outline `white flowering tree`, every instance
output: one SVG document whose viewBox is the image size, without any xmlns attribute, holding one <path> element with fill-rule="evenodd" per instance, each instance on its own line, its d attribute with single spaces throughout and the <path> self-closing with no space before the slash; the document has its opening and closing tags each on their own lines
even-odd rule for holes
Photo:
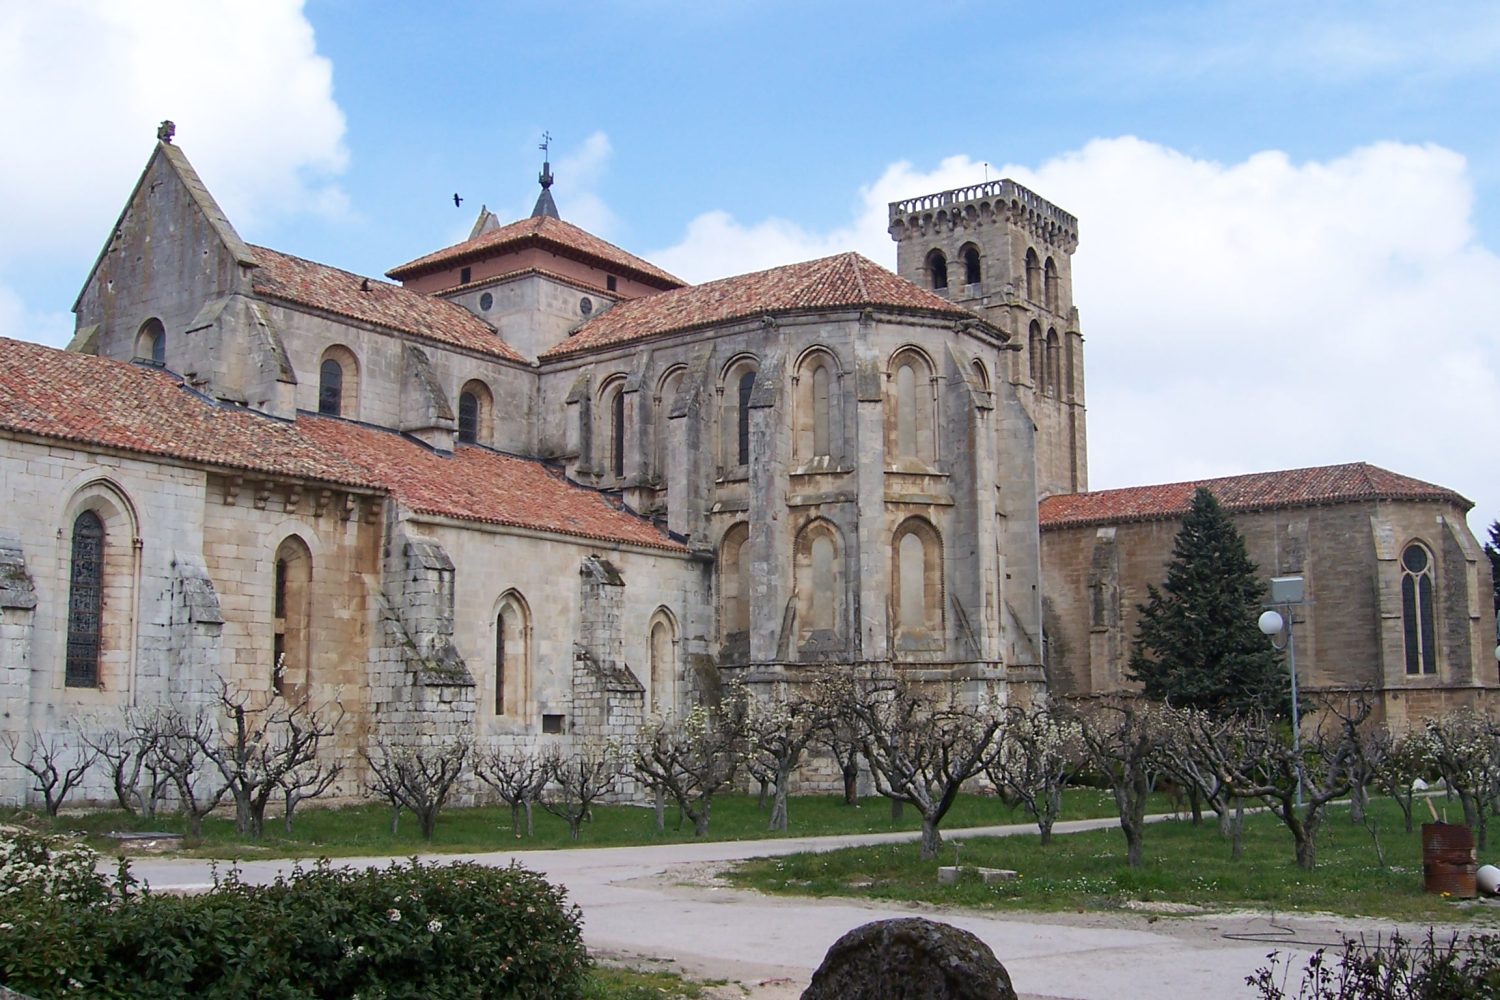
<svg viewBox="0 0 1500 1000">
<path fill-rule="evenodd" d="M 1142 699 L 1123 697 L 1109 697 L 1075 704 L 1074 710 L 1079 726 L 1079 733 L 1089 764 L 1108 782 L 1120 816 L 1121 829 L 1127 844 L 1127 863 L 1132 869 L 1142 866 L 1146 806 L 1155 772 L 1159 766 L 1159 751 L 1165 732 L 1160 708 Z"/>
<path fill-rule="evenodd" d="M 1396 735 L 1382 725 L 1372 732 L 1371 741 L 1378 748 L 1379 761 L 1373 772 L 1373 780 L 1378 789 L 1397 803 L 1403 812 L 1405 833 L 1413 832 L 1413 803 L 1417 782 L 1426 772 L 1429 766 L 1426 741 L 1423 733 L 1419 732 Z"/>
<path fill-rule="evenodd" d="M 1494 724 L 1474 711 L 1465 709 L 1424 721 L 1422 735 L 1429 764 L 1445 781 L 1451 792 L 1459 797 L 1466 824 L 1474 831 L 1477 849 L 1482 850 L 1486 848 L 1489 805 L 1494 800 L 1496 786 L 1500 781 L 1500 745 Z"/>
<path fill-rule="evenodd" d="M 401 809 L 406 808 L 417 816 L 424 840 L 431 840 L 439 813 L 464 770 L 472 749 L 471 741 L 463 736 L 445 740 L 433 740 L 417 743 L 391 744 L 380 738 L 360 752 L 368 768 L 370 788 L 384 797 L 392 807 L 392 833 L 397 831 Z"/>
<path fill-rule="evenodd" d="M 510 807 L 513 836 L 521 837 L 520 818 L 524 812 L 526 836 L 533 836 L 533 809 L 549 779 L 549 758 L 530 747 L 495 742 L 474 752 L 473 768 L 477 777 L 495 791 L 499 798 Z"/>
<path fill-rule="evenodd" d="M 714 795 L 733 784 L 744 756 L 743 710 L 730 711 L 699 705 L 683 716 L 657 719 L 641 728 L 630 754 L 630 765 L 645 785 L 668 795 L 675 801 L 684 816 L 693 822 L 695 836 L 705 836 L 708 832 Z"/>
<path fill-rule="evenodd" d="M 1003 800 L 1012 804 L 1020 804 L 1037 823 L 1042 845 L 1051 844 L 1053 827 L 1061 811 L 1063 791 L 1070 777 L 1083 765 L 1084 751 L 1079 723 L 1074 719 L 1054 711 L 1044 703 L 1028 708 L 1017 705 L 1006 706 L 1004 724 L 984 765 L 985 772 Z"/>
<path fill-rule="evenodd" d="M 582 822 L 590 817 L 593 804 L 611 791 L 624 766 L 620 748 L 612 742 L 587 742 L 567 754 L 554 744 L 542 757 L 545 786 L 539 802 L 546 811 L 564 820 L 568 827 L 570 839 L 578 841 Z"/>
<path fill-rule="evenodd" d="M 799 765 L 807 750 L 828 729 L 829 707 L 827 701 L 816 696 L 806 698 L 790 695 L 783 687 L 761 698 L 742 694 L 746 759 L 753 769 L 768 776 L 773 792 L 773 800 L 768 829 L 784 831 L 788 829 L 788 792 L 791 776 Z"/>
</svg>

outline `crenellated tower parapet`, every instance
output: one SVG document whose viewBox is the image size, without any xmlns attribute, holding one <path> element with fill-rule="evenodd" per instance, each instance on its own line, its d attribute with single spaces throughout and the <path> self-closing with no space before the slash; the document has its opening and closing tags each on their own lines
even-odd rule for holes
<svg viewBox="0 0 1500 1000">
<path fill-rule="evenodd" d="M 1071 254 L 1078 244 L 1077 218 L 1011 179 L 1002 179 L 903 200 L 889 205 L 889 232 L 899 242 L 909 235 L 922 236 L 999 222 L 1018 227 L 1043 242 Z"/>
</svg>

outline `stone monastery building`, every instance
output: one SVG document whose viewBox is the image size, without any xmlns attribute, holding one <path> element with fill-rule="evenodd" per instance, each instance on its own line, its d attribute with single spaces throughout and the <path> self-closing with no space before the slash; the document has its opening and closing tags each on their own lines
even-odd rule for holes
<svg viewBox="0 0 1500 1000">
<path fill-rule="evenodd" d="M 736 675 L 755 685 L 799 679 L 813 663 L 909 671 L 974 695 L 1118 689 L 1137 604 L 1161 572 L 1193 483 L 1087 494 L 1083 342 L 1071 292 L 1076 219 L 1008 179 L 891 205 L 899 277 L 853 252 L 693 286 L 559 218 L 547 168 L 532 217 L 506 224 L 482 210 L 469 239 L 369 278 L 243 242 L 167 132 L 155 150 L 76 301 L 77 332 L 67 352 L 6 340 L 0 402 L 0 729 L 24 742 L 112 724 L 124 706 L 211 700 L 221 684 L 344 706 L 344 747 L 458 734 L 537 740 L 629 735 L 649 715 L 683 710 Z M 1463 520 L 1469 503 L 1450 491 L 1360 464 L 1215 482 L 1267 573 L 1303 572 L 1313 601 L 1297 619 L 1305 688 L 1370 688 L 1391 717 L 1473 700 L 1496 686 L 1487 564 Z M 0 752 L 0 804 L 26 801 L 31 779 Z"/>
</svg>

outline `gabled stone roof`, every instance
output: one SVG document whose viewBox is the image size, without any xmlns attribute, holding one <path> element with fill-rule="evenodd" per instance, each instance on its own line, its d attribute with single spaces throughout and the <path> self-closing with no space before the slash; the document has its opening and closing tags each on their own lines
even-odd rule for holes
<svg viewBox="0 0 1500 1000">
<path fill-rule="evenodd" d="M 166 370 L 0 338 L 0 432 L 35 436 L 94 449 L 118 450 L 187 464 L 297 478 L 391 494 L 412 511 L 610 542 L 620 542 L 684 552 L 684 546 L 646 519 L 618 507 L 602 493 L 567 481 L 542 463 L 466 446 L 451 455 L 437 453 L 395 432 L 304 414 L 291 423 L 242 408 L 221 405 L 186 387 L 177 376 Z"/>
<path fill-rule="evenodd" d="M 1208 487 L 1225 510 L 1238 513 L 1373 500 L 1396 501 L 1432 501 L 1452 503 L 1467 511 L 1473 504 L 1454 491 L 1362 462 L 1337 465 L 1258 473 L 1212 479 L 1051 496 L 1041 501 L 1039 511 L 1041 530 L 1180 518 L 1188 512 L 1193 494 L 1200 487 Z"/>
<path fill-rule="evenodd" d="M 630 276 L 646 284 L 665 289 L 682 287 L 684 282 L 654 265 L 607 242 L 566 221 L 548 216 L 536 216 L 514 222 L 482 233 L 467 240 L 390 269 L 386 275 L 398 281 L 535 246 Z"/>
<path fill-rule="evenodd" d="M 527 361 L 490 326 L 463 307 L 448 301 L 257 245 L 251 249 L 259 266 L 252 274 L 253 286 L 258 295 L 301 305 L 431 340 L 522 363 Z"/>
<path fill-rule="evenodd" d="M 868 307 L 891 309 L 953 319 L 977 320 L 975 314 L 917 286 L 853 251 L 832 256 L 713 281 L 620 303 L 583 325 L 574 336 L 542 353 L 544 359 L 570 355 L 592 349 L 634 341 L 652 335 L 716 325 L 770 313 Z"/>
</svg>

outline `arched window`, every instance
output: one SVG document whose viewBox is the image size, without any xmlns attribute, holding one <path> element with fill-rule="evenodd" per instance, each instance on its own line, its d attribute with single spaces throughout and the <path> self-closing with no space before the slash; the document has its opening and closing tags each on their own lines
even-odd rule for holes
<svg viewBox="0 0 1500 1000">
<path fill-rule="evenodd" d="M 164 366 L 166 361 L 166 333 L 163 325 L 159 319 L 152 318 L 143 323 L 137 335 L 135 353 L 137 359 L 148 361 L 155 365 Z"/>
<path fill-rule="evenodd" d="M 613 475 L 619 478 L 625 475 L 625 453 L 626 447 L 625 420 L 625 400 L 623 391 L 618 391 L 612 396 L 610 417 L 611 423 L 611 450 Z"/>
<path fill-rule="evenodd" d="M 1045 391 L 1045 345 L 1040 326 L 1037 322 L 1033 321 L 1030 325 L 1028 339 L 1028 353 L 1030 368 L 1030 374 L 1033 390 L 1039 393 Z"/>
<path fill-rule="evenodd" d="M 826 364 L 819 364 L 812 371 L 812 382 L 813 454 L 817 457 L 825 457 L 830 455 L 830 400 L 829 373 Z"/>
<path fill-rule="evenodd" d="M 622 478 L 625 473 L 627 434 L 626 420 L 625 379 L 624 375 L 614 375 L 604 382 L 598 397 L 598 413 L 596 421 L 598 448 L 596 455 L 600 470 L 617 479 Z"/>
<path fill-rule="evenodd" d="M 99 685 L 103 607 L 105 558 L 105 526 L 99 515 L 92 510 L 85 510 L 75 518 L 72 531 L 65 676 L 65 685 L 72 687 L 94 687 Z"/>
<path fill-rule="evenodd" d="M 670 414 L 683 380 L 686 368 L 679 366 L 670 370 L 661 380 L 655 400 L 654 417 L 652 424 L 653 444 L 653 471 L 664 483 L 669 459 L 670 431 Z"/>
<path fill-rule="evenodd" d="M 900 640 L 941 638 L 943 623 L 943 579 L 941 539 L 931 524 L 922 518 L 912 517 L 904 521 L 894 536 L 892 550 L 893 608 L 898 644 Z"/>
<path fill-rule="evenodd" d="M 291 535 L 282 542 L 275 553 L 273 569 L 273 606 L 272 687 L 279 695 L 291 698 L 298 692 L 305 692 L 309 675 L 312 563 L 310 550 L 300 538 Z"/>
<path fill-rule="evenodd" d="M 512 591 L 501 597 L 495 622 L 494 714 L 498 717 L 523 717 L 525 713 L 525 694 L 529 680 L 529 613 L 526 603 L 519 593 Z"/>
<path fill-rule="evenodd" d="M 726 532 L 720 548 L 720 603 L 721 631 L 725 641 L 748 632 L 750 625 L 750 559 L 746 545 L 749 535 L 749 525 L 741 521 Z"/>
<path fill-rule="evenodd" d="M 336 359 L 328 358 L 323 361 L 320 368 L 318 411 L 322 415 L 340 416 L 342 411 L 343 368 Z"/>
<path fill-rule="evenodd" d="M 796 382 L 796 406 L 794 412 L 794 443 L 797 456 L 802 459 L 837 458 L 841 450 L 839 409 L 834 388 L 836 370 L 833 358 L 820 348 L 806 354 L 799 366 Z"/>
<path fill-rule="evenodd" d="M 926 266 L 931 282 L 931 287 L 935 290 L 945 290 L 948 286 L 947 262 L 945 256 L 940 250 L 934 249 L 927 255 Z"/>
<path fill-rule="evenodd" d="M 964 264 L 965 274 L 965 284 L 970 286 L 979 284 L 981 280 L 981 267 L 979 251 L 974 245 L 968 244 L 961 251 L 961 256 Z"/>
<path fill-rule="evenodd" d="M 675 623 L 669 612 L 663 607 L 653 615 L 649 635 L 649 647 L 648 712 L 664 716 L 675 710 L 676 670 L 676 634 Z"/>
<path fill-rule="evenodd" d="M 990 380 L 988 371 L 982 360 L 976 358 L 971 363 L 971 375 L 975 388 L 984 392 L 990 391 Z"/>
<path fill-rule="evenodd" d="M 796 599 L 798 635 L 802 641 L 834 638 L 842 632 L 844 581 L 841 562 L 841 539 L 837 528 L 828 521 L 819 518 L 805 526 L 798 534 L 794 549 L 794 583 Z"/>
<path fill-rule="evenodd" d="M 1039 302 L 1042 292 L 1042 268 L 1038 255 L 1034 249 L 1028 248 L 1025 256 L 1026 290 L 1027 299 L 1033 302 Z"/>
<path fill-rule="evenodd" d="M 1434 674 L 1437 670 L 1436 630 L 1432 560 L 1429 550 L 1423 544 L 1412 542 L 1403 550 L 1401 558 L 1402 615 L 1405 653 L 1405 667 L 1408 674 Z"/>
<path fill-rule="evenodd" d="M 1050 311 L 1056 313 L 1058 309 L 1059 299 L 1059 282 L 1057 269 L 1053 259 L 1050 255 L 1045 261 L 1044 272 L 1044 305 Z"/>
<path fill-rule="evenodd" d="M 750 405 L 756 377 L 756 368 L 753 361 L 747 359 L 735 363 L 726 370 L 723 386 L 720 418 L 722 441 L 722 462 L 729 469 L 746 468 L 751 460 L 751 445 L 750 432 L 751 410 Z"/>
<path fill-rule="evenodd" d="M 1060 341 L 1055 330 L 1049 329 L 1046 340 L 1046 376 L 1047 390 L 1053 397 L 1060 397 L 1061 361 Z"/>
<path fill-rule="evenodd" d="M 458 440 L 463 443 L 491 443 L 493 428 L 493 396 L 487 384 L 477 379 L 464 383 L 459 396 L 458 419 Z"/>
<path fill-rule="evenodd" d="M 930 462 L 936 459 L 936 418 L 931 365 L 919 351 L 907 348 L 892 357 L 886 403 L 887 409 L 888 449 L 894 458 Z"/>
</svg>

